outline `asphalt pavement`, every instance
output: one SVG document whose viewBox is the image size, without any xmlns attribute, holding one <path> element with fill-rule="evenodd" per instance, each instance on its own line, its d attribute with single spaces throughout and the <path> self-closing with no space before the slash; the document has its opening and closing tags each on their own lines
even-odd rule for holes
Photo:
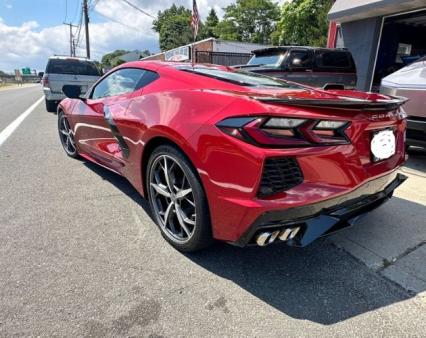
<svg viewBox="0 0 426 338">
<path fill-rule="evenodd" d="M 0 147 L 0 337 L 23 336 L 134 337 L 222 337 L 310 337 L 314 336 L 341 337 L 379 336 L 394 337 L 422 337 L 426 331 L 426 302 L 420 293 L 405 289 L 328 239 L 323 239 L 306 248 L 298 249 L 277 245 L 264 248 L 237 248 L 224 244 L 218 244 L 199 254 L 184 255 L 176 251 L 165 242 L 150 217 L 148 205 L 124 179 L 87 161 L 68 159 L 61 147 L 56 130 L 57 116 L 46 112 L 42 102 Z M 40 86 L 0 93 L 0 131 L 41 97 Z M 388 218 L 399 210 L 382 209 Z"/>
</svg>

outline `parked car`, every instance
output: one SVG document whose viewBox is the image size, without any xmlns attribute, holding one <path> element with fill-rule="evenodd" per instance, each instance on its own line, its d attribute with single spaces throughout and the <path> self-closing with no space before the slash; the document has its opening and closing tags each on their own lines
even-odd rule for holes
<svg viewBox="0 0 426 338">
<path fill-rule="evenodd" d="M 355 88 L 357 81 L 356 67 L 352 55 L 348 50 L 342 49 L 332 49 L 308 47 L 290 46 L 282 46 L 263 49 L 253 51 L 254 56 L 249 60 L 248 64 L 240 67 L 248 71 L 271 76 L 308 85 L 315 87 L 323 87 L 327 85 L 343 85 L 345 89 L 351 89 Z"/>
<path fill-rule="evenodd" d="M 292 246 L 305 246 L 321 236 L 354 224 L 359 217 L 388 200 L 394 191 L 405 179 L 397 170 L 405 161 L 404 137 L 406 122 L 400 107 L 405 101 L 378 94 L 342 90 L 330 91 L 317 90 L 265 76 L 225 67 L 151 61 L 122 64 L 104 76 L 81 98 L 79 86 L 64 86 L 63 91 L 69 98 L 60 102 L 58 109 L 58 132 L 65 152 L 71 157 L 82 157 L 126 177 L 137 190 L 149 200 L 154 219 L 166 240 L 181 251 L 194 251 L 209 245 L 213 238 L 240 246 L 257 245 L 261 246 L 280 241 Z"/>
<path fill-rule="evenodd" d="M 406 97 L 409 99 L 404 108 L 408 116 L 407 121 L 408 125 L 407 130 L 407 145 L 426 147 L 426 57 L 425 57 L 403 68 L 384 78 L 381 83 L 381 92 L 388 95 L 394 95 Z"/>
<path fill-rule="evenodd" d="M 77 85 L 81 87 L 81 92 L 84 94 L 98 79 L 102 75 L 94 62 L 85 58 L 68 57 L 60 56 L 53 56 L 48 59 L 46 70 L 43 75 L 42 82 L 46 106 L 46 110 L 50 112 L 56 112 L 56 108 L 59 101 L 66 97 L 61 90 L 64 85 Z"/>
</svg>

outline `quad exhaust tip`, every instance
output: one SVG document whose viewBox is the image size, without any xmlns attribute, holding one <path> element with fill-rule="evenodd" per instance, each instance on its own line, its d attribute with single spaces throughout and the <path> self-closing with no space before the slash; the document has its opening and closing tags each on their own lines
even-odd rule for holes
<svg viewBox="0 0 426 338">
<path fill-rule="evenodd" d="M 297 235 L 300 230 L 300 227 L 297 227 L 293 228 L 288 228 L 284 230 L 280 231 L 278 230 L 271 232 L 266 231 L 261 233 L 257 235 L 256 239 L 256 243 L 258 246 L 262 246 L 262 247 L 273 243 L 277 238 L 282 241 L 286 241 L 291 240 Z"/>
</svg>

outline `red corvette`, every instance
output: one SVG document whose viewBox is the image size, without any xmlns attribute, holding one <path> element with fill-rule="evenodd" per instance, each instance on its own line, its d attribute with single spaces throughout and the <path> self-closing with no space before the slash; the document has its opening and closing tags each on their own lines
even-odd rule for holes
<svg viewBox="0 0 426 338">
<path fill-rule="evenodd" d="M 166 240 L 182 252 L 202 249 L 216 239 L 242 246 L 256 244 L 261 246 L 280 241 L 293 246 L 305 246 L 319 237 L 352 225 L 360 216 L 377 207 L 391 197 L 394 189 L 407 178 L 395 170 L 405 162 L 405 114 L 401 107 L 405 99 L 363 92 L 336 90 L 318 90 L 272 78 L 219 66 L 153 62 L 133 62 L 119 66 L 104 76 L 81 99 L 79 86 L 64 86 L 63 90 L 67 97 L 58 107 L 58 125 L 61 142 L 67 154 L 72 157 L 80 156 L 126 177 L 137 190 L 149 200 L 154 218 Z"/>
</svg>

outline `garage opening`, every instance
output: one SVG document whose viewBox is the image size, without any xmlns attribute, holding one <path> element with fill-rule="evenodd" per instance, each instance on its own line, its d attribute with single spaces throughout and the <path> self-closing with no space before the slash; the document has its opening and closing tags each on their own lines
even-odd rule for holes
<svg viewBox="0 0 426 338">
<path fill-rule="evenodd" d="M 382 78 L 402 68 L 426 55 L 426 9 L 419 11 L 385 18 L 384 20 L 374 76 L 372 90 L 379 91 L 380 83 Z"/>
</svg>

